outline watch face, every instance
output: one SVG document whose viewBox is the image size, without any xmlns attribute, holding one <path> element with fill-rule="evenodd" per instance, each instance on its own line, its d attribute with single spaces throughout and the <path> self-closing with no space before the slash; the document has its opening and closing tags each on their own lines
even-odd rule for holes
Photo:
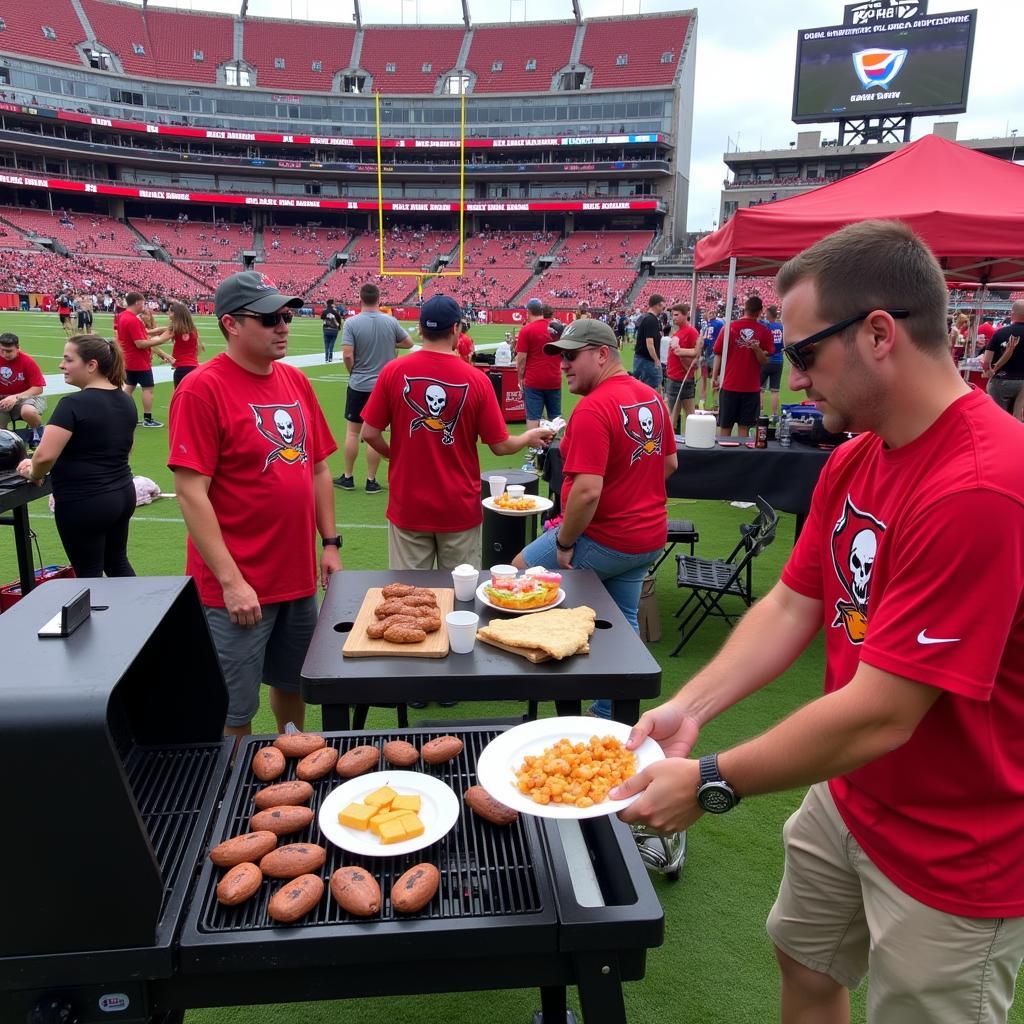
<svg viewBox="0 0 1024 1024">
<path fill-rule="evenodd" d="M 720 814 L 732 809 L 736 802 L 735 797 L 727 785 L 720 783 L 707 783 L 698 790 L 698 801 L 705 811 L 715 814 Z"/>
</svg>

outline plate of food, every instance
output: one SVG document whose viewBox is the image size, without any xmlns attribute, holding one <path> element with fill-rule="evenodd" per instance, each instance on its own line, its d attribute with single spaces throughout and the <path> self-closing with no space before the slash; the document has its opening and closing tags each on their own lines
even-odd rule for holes
<svg viewBox="0 0 1024 1024">
<path fill-rule="evenodd" d="M 486 606 L 496 610 L 517 614 L 523 614 L 553 608 L 565 600 L 565 592 L 560 588 L 561 574 L 556 572 L 533 571 L 514 578 L 493 578 L 480 584 L 476 591 L 477 598 Z"/>
<path fill-rule="evenodd" d="M 370 773 L 348 780 L 331 791 L 320 806 L 318 823 L 323 836 L 333 844 L 351 853 L 374 857 L 389 857 L 418 851 L 440 840 L 455 824 L 460 814 L 460 802 L 449 786 L 433 776 L 411 771 L 394 770 Z"/>
<path fill-rule="evenodd" d="M 554 503 L 551 499 L 533 495 L 525 495 L 521 497 L 512 497 L 507 494 L 503 494 L 497 498 L 489 497 L 484 498 L 482 503 L 485 508 L 503 515 L 523 517 L 545 512 L 551 509 Z"/>
<path fill-rule="evenodd" d="M 627 778 L 666 757 L 659 745 L 648 737 L 635 752 L 624 749 L 632 727 L 619 722 L 580 716 L 544 719 L 524 723 L 501 734 L 485 747 L 477 761 L 477 781 L 495 800 L 521 813 L 557 819 L 579 819 L 597 817 L 615 813 L 632 803 L 639 794 L 625 800 L 610 800 L 606 793 L 621 779 Z"/>
</svg>

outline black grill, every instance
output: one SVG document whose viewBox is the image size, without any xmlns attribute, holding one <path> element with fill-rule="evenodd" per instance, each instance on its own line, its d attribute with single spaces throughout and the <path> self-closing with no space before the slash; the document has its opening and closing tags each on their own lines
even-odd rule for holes
<svg viewBox="0 0 1024 1024">
<path fill-rule="evenodd" d="M 377 858 L 357 856 L 338 849 L 321 837 L 316 818 L 306 829 L 280 842 L 313 842 L 327 847 L 327 862 L 322 873 L 326 882 L 339 866 L 360 865 L 379 881 L 384 899 L 382 913 L 373 920 L 395 920 L 388 895 L 394 882 L 412 865 L 426 860 L 438 866 L 441 876 L 438 896 L 414 918 L 438 921 L 470 917 L 496 917 L 538 913 L 541 909 L 534 859 L 535 854 L 526 834 L 531 819 L 522 817 L 511 827 L 498 829 L 478 819 L 464 805 L 457 824 L 441 841 L 419 852 L 398 857 Z M 262 928 L 281 928 L 265 913 L 270 897 L 282 883 L 265 881 L 258 895 L 238 907 L 224 907 L 216 901 L 215 886 L 224 872 L 205 866 L 197 889 L 202 907 L 197 924 L 199 933 L 230 933 Z M 240 747 L 237 760 L 243 767 L 228 793 L 212 844 L 250 830 L 254 793 L 266 784 L 258 781 L 247 768 L 256 749 L 268 742 L 264 739 L 249 740 Z M 480 752 L 498 731 L 465 733 L 465 750 L 451 763 L 439 766 L 423 765 L 418 769 L 443 781 L 460 797 L 465 790 L 476 783 L 475 764 Z M 366 919 L 349 916 L 326 894 L 312 913 L 291 928 L 303 928 L 351 923 L 365 928 Z M 327 739 L 342 754 L 351 748 L 371 741 L 380 745 L 399 737 L 419 746 L 437 734 L 403 732 Z M 315 784 L 311 807 L 317 815 L 322 801 L 341 781 L 335 773 Z M 293 780 L 297 761 L 289 759 L 287 772 L 278 781 Z M 401 921 L 410 920 L 410 915 L 397 915 Z"/>
</svg>

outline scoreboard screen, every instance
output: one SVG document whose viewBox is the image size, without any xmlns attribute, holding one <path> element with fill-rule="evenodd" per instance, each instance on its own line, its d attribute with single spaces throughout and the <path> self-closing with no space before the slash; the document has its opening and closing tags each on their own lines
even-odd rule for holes
<svg viewBox="0 0 1024 1024">
<path fill-rule="evenodd" d="M 817 123 L 866 117 L 956 113 L 966 110 L 976 11 L 920 18 L 914 21 L 802 30 L 798 36 L 796 77 L 794 91 L 793 122 Z"/>
</svg>

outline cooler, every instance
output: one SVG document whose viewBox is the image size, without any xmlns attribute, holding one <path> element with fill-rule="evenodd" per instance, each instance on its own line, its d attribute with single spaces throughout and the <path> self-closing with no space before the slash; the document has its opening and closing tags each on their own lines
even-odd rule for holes
<svg viewBox="0 0 1024 1024">
<path fill-rule="evenodd" d="M 536 516 L 509 516 L 484 508 L 482 531 L 482 568 L 487 569 L 495 565 L 507 564 L 527 545 L 527 523 L 536 524 Z M 505 476 L 508 484 L 525 486 L 527 494 L 539 495 L 539 478 L 536 474 L 516 469 L 484 470 L 481 475 L 481 499 L 490 496 L 489 477 L 493 475 Z"/>
<path fill-rule="evenodd" d="M 71 566 L 64 566 L 50 565 L 34 570 L 35 582 L 36 586 L 53 579 L 64 578 L 73 578 L 75 574 Z M 21 583 L 17 581 L 0 588 L 0 613 L 5 612 L 23 598 Z"/>
<path fill-rule="evenodd" d="M 524 396 L 518 380 L 518 368 L 513 364 L 508 366 L 495 366 L 487 371 L 495 390 L 499 405 L 506 423 L 521 423 L 526 421 Z"/>
</svg>

